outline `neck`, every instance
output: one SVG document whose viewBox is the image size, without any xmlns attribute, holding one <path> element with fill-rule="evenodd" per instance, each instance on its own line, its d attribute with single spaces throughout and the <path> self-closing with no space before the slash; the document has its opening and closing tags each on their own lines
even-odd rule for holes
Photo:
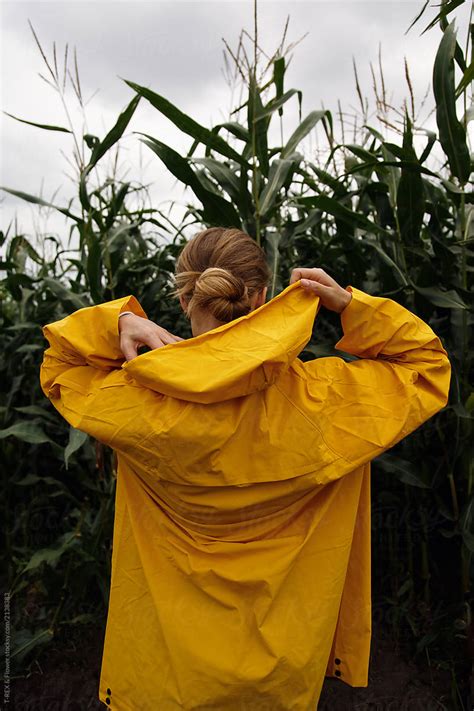
<svg viewBox="0 0 474 711">
<path fill-rule="evenodd" d="M 191 320 L 191 325 L 193 336 L 194 337 L 211 330 L 220 326 L 223 322 L 219 321 L 209 313 L 198 308 L 194 308 Z M 251 304 L 251 311 L 265 303 L 267 289 L 265 286 L 262 290 L 254 293 L 250 300 Z M 180 302 L 182 307 L 186 312 L 186 304 L 182 297 L 180 297 Z"/>
<path fill-rule="evenodd" d="M 194 337 L 218 327 L 223 324 L 212 316 L 212 315 L 205 312 L 200 312 L 196 309 L 191 320 L 191 326 L 193 337 Z"/>
</svg>

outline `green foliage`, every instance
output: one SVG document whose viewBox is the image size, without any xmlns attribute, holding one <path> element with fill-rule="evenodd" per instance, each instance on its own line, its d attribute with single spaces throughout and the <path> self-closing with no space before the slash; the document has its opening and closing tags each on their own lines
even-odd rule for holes
<svg viewBox="0 0 474 711">
<path fill-rule="evenodd" d="M 387 581 L 380 590 L 388 610 L 395 610 L 394 633 L 408 628 L 418 654 L 429 649 L 443 661 L 459 667 L 459 618 L 466 619 L 465 599 L 470 589 L 474 532 L 473 439 L 474 209 L 471 162 L 466 128 L 473 112 L 457 119 L 456 100 L 467 96 L 472 70 L 446 18 L 460 2 L 444 3 L 437 18 L 443 31 L 432 71 L 438 134 L 421 129 L 405 108 L 400 141 L 387 140 L 375 127 L 364 124 L 359 143 L 335 140 L 333 116 L 326 110 L 309 112 L 284 142 L 282 123 L 287 102 L 297 100 L 301 110 L 302 92 L 285 88 L 286 57 L 279 50 L 258 79 L 256 66 L 236 60 L 246 88 L 246 101 L 232 113 L 231 120 L 207 129 L 152 90 L 127 80 L 135 95 L 104 140 L 87 134 L 75 140 L 92 151 L 89 160 L 78 160 L 77 199 L 74 206 L 54 207 L 68 218 L 79 247 L 67 250 L 51 235 L 52 257 L 47 257 L 22 234 L 1 235 L 6 247 L 2 293 L 3 346 L 0 444 L 4 463 L 3 493 L 8 585 L 15 600 L 33 594 L 39 605 L 38 629 L 30 629 L 20 613 L 16 622 L 21 629 L 19 660 L 50 637 L 57 625 L 102 614 L 108 593 L 115 467 L 111 454 L 59 420 L 39 388 L 38 371 L 44 345 L 40 326 L 86 305 L 134 293 L 151 319 L 185 337 L 190 330 L 171 295 L 173 266 L 190 225 L 240 226 L 265 248 L 272 271 L 271 297 L 286 285 L 292 268 L 303 265 L 322 267 L 343 283 L 398 300 L 431 324 L 449 352 L 453 375 L 449 406 L 375 463 L 374 509 L 391 500 L 405 512 L 435 511 L 435 518 L 424 516 L 418 540 L 409 524 L 391 532 L 384 560 Z M 145 207 L 140 186 L 111 177 L 93 182 L 94 168 L 121 138 L 142 98 L 194 141 L 187 155 L 182 155 L 153 136 L 141 134 L 141 139 L 173 176 L 189 189 L 190 200 L 181 225 L 174 225 L 160 209 Z M 316 337 L 303 353 L 303 359 L 333 354 L 340 327 L 334 315 L 321 313 Z M 327 145 L 324 160 L 305 155 L 303 141 L 315 128 L 322 129 Z M 54 511 L 54 525 L 40 541 L 31 522 Z M 442 152 L 446 165 L 439 170 L 427 166 L 433 148 Z M 49 202 L 10 188 L 3 188 L 23 200 L 53 207 Z M 449 595 L 449 606 L 437 614 L 432 602 Z M 280 121 L 280 144 L 272 146 L 273 122 Z M 418 156 L 414 137 L 424 134 L 427 142 Z M 463 71 L 463 79 L 455 86 L 454 63 Z M 430 627 L 419 605 L 433 611 Z M 381 557 L 383 532 L 373 540 Z M 446 590 L 445 566 L 453 573 Z M 64 130 L 27 121 L 48 130 Z"/>
<path fill-rule="evenodd" d="M 456 45 L 456 38 L 453 21 L 445 30 L 436 56 L 433 73 L 433 88 L 436 101 L 436 115 L 440 141 L 444 151 L 447 155 L 452 174 L 464 185 L 468 180 L 471 170 L 470 157 L 466 139 L 466 129 L 458 120 L 456 115 L 454 73 L 454 56 Z"/>
</svg>

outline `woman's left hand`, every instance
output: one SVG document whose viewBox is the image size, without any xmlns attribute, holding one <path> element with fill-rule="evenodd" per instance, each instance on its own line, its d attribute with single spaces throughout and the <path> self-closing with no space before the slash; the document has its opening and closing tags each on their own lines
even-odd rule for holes
<svg viewBox="0 0 474 711">
<path fill-rule="evenodd" d="M 352 298 L 352 293 L 341 286 L 321 268 L 296 268 L 291 271 L 290 285 L 301 279 L 301 286 L 308 291 L 317 295 L 320 299 L 322 305 L 329 310 L 336 312 L 340 314 L 350 302 Z"/>
<path fill-rule="evenodd" d="M 130 361 L 138 355 L 138 348 L 144 345 L 153 350 L 169 344 L 184 340 L 180 337 L 172 334 L 149 319 L 141 317 L 135 314 L 128 314 L 119 319 L 120 347 L 126 360 Z"/>
</svg>

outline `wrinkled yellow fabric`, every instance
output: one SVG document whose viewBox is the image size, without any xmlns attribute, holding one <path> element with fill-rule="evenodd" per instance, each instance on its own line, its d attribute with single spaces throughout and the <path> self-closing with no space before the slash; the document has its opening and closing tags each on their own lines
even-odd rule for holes
<svg viewBox="0 0 474 711">
<path fill-rule="evenodd" d="M 369 295 L 351 285 L 352 300 L 341 315 L 343 335 L 335 347 L 360 358 L 352 361 L 330 356 L 303 363 L 297 356 L 310 338 L 320 302 L 297 282 L 254 312 L 205 334 L 151 351 L 125 363 L 119 346 L 118 314 L 126 309 L 147 317 L 136 298 L 129 296 L 80 310 L 42 329 L 50 347 L 45 351 L 40 376 L 43 391 L 67 422 L 117 450 L 118 465 L 110 599 L 98 697 L 115 711 L 264 711 L 315 711 L 325 675 L 336 676 L 351 686 L 367 686 L 371 635 L 370 462 L 446 405 L 450 379 L 450 363 L 439 339 L 427 324 L 392 300 Z"/>
</svg>

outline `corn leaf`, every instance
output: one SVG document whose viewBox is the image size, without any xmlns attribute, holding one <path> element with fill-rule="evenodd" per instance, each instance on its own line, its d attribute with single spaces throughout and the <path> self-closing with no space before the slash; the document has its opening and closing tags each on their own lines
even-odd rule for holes
<svg viewBox="0 0 474 711">
<path fill-rule="evenodd" d="M 228 225 L 240 227 L 240 218 L 233 205 L 217 194 L 205 188 L 190 166 L 188 161 L 182 157 L 175 151 L 165 144 L 145 134 L 146 138 L 141 140 L 156 154 L 175 177 L 186 186 L 190 187 L 203 206 L 203 216 L 205 220 L 215 225 Z"/>
<path fill-rule="evenodd" d="M 394 476 L 400 481 L 413 486 L 426 489 L 430 488 L 430 484 L 426 481 L 422 471 L 422 467 L 395 455 L 385 453 L 377 458 L 376 462 L 378 467 L 388 474 Z"/>
<path fill-rule="evenodd" d="M 112 146 L 121 138 L 129 123 L 137 107 L 140 100 L 140 96 L 136 96 L 119 116 L 115 124 L 102 141 L 94 146 L 89 163 L 87 167 L 87 173 L 91 170 Z"/>
<path fill-rule="evenodd" d="M 474 551 L 474 496 L 471 496 L 460 516 L 459 523 L 460 528 L 464 543 L 472 554 Z"/>
<path fill-rule="evenodd" d="M 423 222 L 424 210 L 424 194 L 423 181 L 417 163 L 417 157 L 413 145 L 413 139 L 411 123 L 407 113 L 403 141 L 403 148 L 408 159 L 413 162 L 414 168 L 410 167 L 409 163 L 405 162 L 402 168 L 397 193 L 397 212 L 401 235 L 404 243 L 412 245 L 420 242 L 420 233 Z"/>
<path fill-rule="evenodd" d="M 81 431 L 71 426 L 70 428 L 69 439 L 68 443 L 64 451 L 64 461 L 66 469 L 67 470 L 69 466 L 69 460 L 72 454 L 74 454 L 88 439 L 87 433 Z"/>
<path fill-rule="evenodd" d="M 19 122 L 36 127 L 49 131 L 62 132 L 71 134 L 72 131 L 64 127 L 52 125 L 42 124 L 23 119 L 13 115 L 5 111 L 3 113 L 13 119 Z"/>
<path fill-rule="evenodd" d="M 284 55 L 280 57 L 276 58 L 273 64 L 273 82 L 275 86 L 276 98 L 279 99 L 283 96 L 284 92 L 284 77 L 286 69 L 285 59 Z M 283 114 L 283 109 L 281 105 L 278 110 L 279 115 L 282 116 Z"/>
<path fill-rule="evenodd" d="M 360 213 L 355 212 L 351 209 L 341 204 L 338 200 L 325 195 L 314 196 L 299 198 L 296 203 L 309 207 L 316 208 L 331 215 L 344 222 L 352 228 L 358 228 L 373 234 L 379 232 L 387 235 L 388 233 L 378 225 L 370 220 Z"/>
<path fill-rule="evenodd" d="M 453 59 L 456 40 L 454 21 L 445 30 L 436 55 L 433 72 L 433 87 L 436 103 L 436 117 L 441 145 L 447 156 L 452 173 L 464 184 L 468 181 L 470 173 L 470 157 L 466 139 L 466 132 L 463 126 L 457 119 L 454 83 L 454 63 Z"/>
<path fill-rule="evenodd" d="M 12 436 L 19 440 L 33 444 L 39 444 L 47 442 L 51 442 L 51 439 L 48 437 L 40 426 L 34 422 L 20 421 L 7 428 L 0 430 L 0 440 L 10 436 Z"/>
<path fill-rule="evenodd" d="M 212 133 L 218 133 L 221 128 L 224 128 L 238 139 L 248 144 L 250 137 L 248 130 L 243 126 L 237 122 L 225 122 L 217 125 L 212 128 Z"/>
<path fill-rule="evenodd" d="M 332 118 L 330 112 L 326 110 L 327 111 L 312 111 L 299 125 L 290 137 L 288 141 L 281 152 L 281 158 L 285 158 L 294 152 L 300 142 L 314 127 L 319 121 L 327 118 L 332 126 Z"/>
<path fill-rule="evenodd" d="M 455 290 L 442 290 L 438 287 L 421 287 L 413 283 L 413 288 L 427 299 L 431 303 L 439 307 L 451 309 L 467 309 L 467 306 L 463 300 Z"/>
<path fill-rule="evenodd" d="M 225 192 L 228 194 L 234 204 L 238 207 L 242 214 L 248 214 L 252 209 L 252 199 L 246 187 L 241 185 L 240 175 L 232 170 L 229 166 L 222 162 L 211 158 L 203 158 L 199 159 L 194 159 L 194 163 L 204 166 L 220 187 Z"/>
<path fill-rule="evenodd" d="M 180 110 L 165 98 L 154 92 L 133 82 L 125 80 L 128 86 L 129 86 L 171 121 L 179 129 L 193 138 L 194 140 L 199 142 L 223 155 L 240 163 L 245 162 L 240 154 L 236 151 L 220 136 L 216 133 L 204 127 Z"/>
<path fill-rule="evenodd" d="M 287 159 L 278 159 L 273 161 L 270 168 L 268 180 L 259 197 L 260 215 L 265 216 L 274 205 L 280 191 L 287 178 L 294 161 Z"/>
<path fill-rule="evenodd" d="M 270 101 L 267 105 L 263 106 L 256 116 L 256 120 L 270 115 L 277 111 L 280 113 L 284 104 L 294 95 L 300 96 L 301 92 L 295 89 L 291 89 L 284 94 Z"/>
<path fill-rule="evenodd" d="M 259 88 L 257 85 L 253 72 L 250 77 L 249 86 L 249 94 L 247 110 L 248 126 L 251 137 L 251 144 L 252 152 L 255 151 L 255 155 L 258 159 L 260 169 L 263 175 L 267 178 L 269 170 L 268 139 L 267 133 L 270 119 L 263 113 L 264 108 L 261 99 Z"/>
<path fill-rule="evenodd" d="M 2 186 L 0 186 L 0 189 L 21 199 L 31 203 L 47 207 L 50 207 L 60 212 L 74 221 L 78 223 L 82 222 L 81 218 L 75 215 L 65 208 L 57 206 L 36 196 L 33 196 L 27 193 Z"/>
<path fill-rule="evenodd" d="M 474 58 L 466 69 L 462 78 L 455 92 L 455 98 L 458 99 L 466 88 L 474 81 Z"/>
</svg>

